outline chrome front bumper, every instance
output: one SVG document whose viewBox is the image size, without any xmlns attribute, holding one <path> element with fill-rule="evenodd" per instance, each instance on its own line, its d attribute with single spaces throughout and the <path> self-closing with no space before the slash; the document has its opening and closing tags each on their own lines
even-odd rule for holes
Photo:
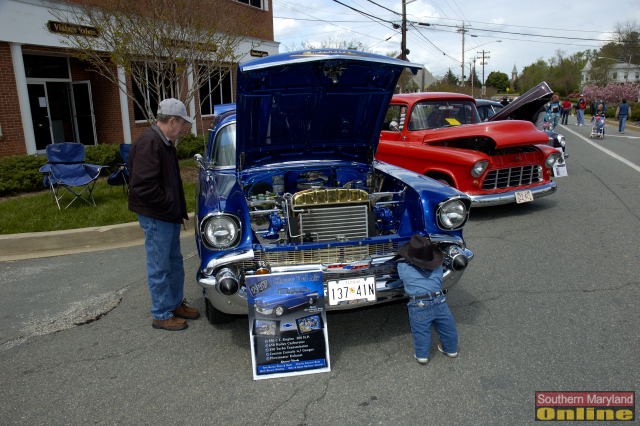
<svg viewBox="0 0 640 426">
<path fill-rule="evenodd" d="M 219 290 L 214 276 L 204 276 L 199 274 L 197 282 L 203 289 L 203 294 L 209 301 L 215 309 L 228 314 L 237 315 L 246 315 L 248 311 L 246 288 L 242 285 L 238 292 L 232 295 L 224 295 Z M 397 278 L 386 275 L 376 277 L 376 301 L 332 306 L 328 304 L 327 288 L 325 283 L 325 307 L 327 311 L 352 309 L 405 299 L 404 288 Z M 444 278 L 444 288 L 452 288 L 461 278 L 465 269 L 457 271 L 445 267 Z M 298 265 L 296 266 L 278 268 L 278 272 L 302 272 L 306 270 L 322 270 L 322 265 Z M 471 250 L 460 247 L 463 255 L 470 261 L 474 256 Z M 327 276 L 334 280 L 337 274 L 325 274 L 325 281 L 327 281 Z"/>
<path fill-rule="evenodd" d="M 511 190 L 506 192 L 484 195 L 467 195 L 471 198 L 472 207 L 484 207 L 507 204 L 515 203 L 516 193 L 526 190 L 530 190 L 535 200 L 536 199 L 554 193 L 557 189 L 557 183 L 552 181 L 546 184 L 532 188 L 525 189 Z"/>
</svg>

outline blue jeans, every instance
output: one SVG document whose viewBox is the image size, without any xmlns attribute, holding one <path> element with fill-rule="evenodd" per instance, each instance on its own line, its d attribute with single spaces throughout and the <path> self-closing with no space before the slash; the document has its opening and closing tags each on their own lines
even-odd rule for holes
<svg viewBox="0 0 640 426">
<path fill-rule="evenodd" d="M 151 301 L 151 315 L 154 320 L 165 320 L 173 317 L 173 311 L 182 303 L 184 296 L 184 272 L 183 259 L 180 248 L 180 224 L 162 221 L 138 214 L 138 220 L 145 235 L 145 245 L 147 261 L 147 278 Z"/>
<path fill-rule="evenodd" d="M 626 124 L 627 116 L 625 115 L 619 115 L 619 132 L 624 132 Z"/>
<path fill-rule="evenodd" d="M 576 113 L 577 119 L 577 124 L 584 124 L 584 110 L 580 109 L 578 109 Z"/>
<path fill-rule="evenodd" d="M 458 351 L 458 336 L 455 321 L 444 296 L 440 296 L 430 300 L 410 300 L 407 304 L 410 324 L 413 338 L 416 358 L 429 358 L 429 353 L 431 348 L 432 338 L 431 327 L 433 326 L 438 334 L 443 350 L 449 353 L 453 353 Z"/>
</svg>

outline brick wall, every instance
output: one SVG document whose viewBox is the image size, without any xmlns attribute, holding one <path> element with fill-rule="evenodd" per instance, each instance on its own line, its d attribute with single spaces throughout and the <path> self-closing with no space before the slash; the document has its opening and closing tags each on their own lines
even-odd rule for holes
<svg viewBox="0 0 640 426">
<path fill-rule="evenodd" d="M 4 42 L 0 42 L 0 94 L 0 125 L 2 128 L 2 136 L 0 136 L 0 157 L 21 154 L 26 154 L 26 149 L 18 100 L 18 96 L 14 74 L 9 44 Z"/>
<path fill-rule="evenodd" d="M 90 70 L 88 65 L 71 57 L 70 66 L 73 81 L 89 80 L 91 84 L 91 91 L 96 123 L 96 136 L 98 144 L 118 144 L 123 142 L 123 134 L 120 109 L 120 97 L 117 86 L 95 72 Z M 225 25 L 248 36 L 273 41 L 273 16 L 271 0 L 263 0 L 269 2 L 269 10 L 265 11 L 233 0 L 179 0 L 192 1 L 195 6 L 189 9 L 190 13 L 197 13 L 211 22 L 219 23 L 223 21 Z M 0 138 L 0 157 L 27 153 L 10 50 L 8 43 L 0 41 L 0 116 L 0 124 L 2 131 Z M 23 53 L 66 55 L 72 57 L 71 52 L 67 49 L 22 45 Z M 129 99 L 130 127 L 133 141 L 148 127 L 148 123 L 135 123 L 133 102 Z M 200 117 L 198 107 L 196 107 L 197 133 L 207 135 L 210 119 Z M 75 3 L 98 5 L 115 3 L 129 0 L 70 0 Z M 141 6 L 142 2 L 151 0 L 140 0 L 140 3 L 126 3 Z M 131 94 L 131 80 L 128 79 L 128 88 Z M 195 105 L 199 105 L 198 98 Z"/>
</svg>

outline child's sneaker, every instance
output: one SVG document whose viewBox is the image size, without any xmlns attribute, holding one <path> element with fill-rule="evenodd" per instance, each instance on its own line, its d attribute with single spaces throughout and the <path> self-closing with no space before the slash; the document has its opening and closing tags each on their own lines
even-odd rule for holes
<svg viewBox="0 0 640 426">
<path fill-rule="evenodd" d="M 426 365 L 429 361 L 429 358 L 419 358 L 418 356 L 414 355 L 415 358 L 418 363 L 422 365 Z"/>
<path fill-rule="evenodd" d="M 437 346 L 438 351 L 442 353 L 446 356 L 450 358 L 454 358 L 458 357 L 458 352 L 448 353 L 444 351 L 440 343 Z"/>
</svg>

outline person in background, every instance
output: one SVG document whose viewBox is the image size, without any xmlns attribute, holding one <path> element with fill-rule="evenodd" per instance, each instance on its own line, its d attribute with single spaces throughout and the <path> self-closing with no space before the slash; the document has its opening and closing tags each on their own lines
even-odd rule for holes
<svg viewBox="0 0 640 426">
<path fill-rule="evenodd" d="M 447 357 L 454 358 L 458 356 L 458 336 L 455 321 L 446 301 L 447 290 L 442 290 L 443 278 L 443 253 L 432 243 L 428 237 L 414 235 L 408 243 L 399 248 L 398 255 L 402 260 L 397 263 L 398 274 L 404 285 L 405 294 L 410 298 L 407 304 L 410 325 L 414 343 L 415 358 L 418 363 L 423 365 L 428 363 L 432 340 L 431 331 L 433 325 L 440 339 L 437 349 Z"/>
<path fill-rule="evenodd" d="M 169 98 L 158 103 L 157 121 L 144 131 L 131 147 L 128 166 L 130 173 L 130 184 L 128 202 L 129 209 L 137 214 L 139 223 L 144 232 L 147 270 L 147 280 L 151 301 L 152 328 L 175 331 L 187 328 L 186 319 L 196 319 L 200 316 L 197 310 L 187 305 L 184 299 L 184 268 L 180 245 L 180 231 L 184 220 L 188 218 L 185 198 L 175 146 L 175 140 L 194 122 L 187 114 L 185 105 L 177 99 Z"/>
<path fill-rule="evenodd" d="M 626 99 L 622 99 L 621 104 L 617 107 L 615 115 L 616 119 L 618 119 L 619 123 L 619 133 L 624 134 L 626 122 L 631 113 L 631 109 L 629 104 L 627 103 Z"/>
<path fill-rule="evenodd" d="M 547 112 L 549 115 L 549 120 L 551 124 L 550 130 L 553 130 L 557 126 L 561 111 L 561 106 L 559 100 L 558 94 L 553 94 L 550 102 L 547 108 Z"/>
<path fill-rule="evenodd" d="M 580 94 L 580 98 L 576 104 L 576 113 L 577 121 L 576 125 L 581 126 L 585 125 L 584 124 L 584 115 L 587 104 L 583 94 Z"/>
<path fill-rule="evenodd" d="M 566 99 L 561 103 L 562 112 L 561 110 L 561 124 L 566 125 L 568 125 L 568 119 L 571 110 L 572 104 L 568 98 L 564 98 Z"/>
</svg>

